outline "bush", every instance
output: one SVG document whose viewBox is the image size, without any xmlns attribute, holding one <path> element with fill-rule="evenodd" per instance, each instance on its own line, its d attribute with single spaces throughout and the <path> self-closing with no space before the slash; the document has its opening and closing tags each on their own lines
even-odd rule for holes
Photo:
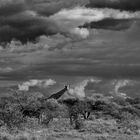
<svg viewBox="0 0 140 140">
<path fill-rule="evenodd" d="M 24 128 L 33 129 L 38 129 L 40 127 L 36 127 L 40 125 L 37 123 L 39 123 L 38 119 L 34 118 L 31 118 L 27 117 L 26 119 L 26 123 L 24 123 Z"/>
<path fill-rule="evenodd" d="M 56 99 L 48 99 L 45 103 L 45 107 L 50 110 L 53 111 L 55 111 L 60 108 L 60 105 Z"/>
<path fill-rule="evenodd" d="M 79 129 L 83 128 L 84 125 L 82 120 L 81 119 L 77 119 L 76 121 L 75 119 L 75 129 L 79 130 Z"/>
<path fill-rule="evenodd" d="M 23 118 L 22 114 L 20 114 L 22 113 L 18 111 L 15 107 L 11 106 L 10 106 L 6 108 L 5 109 L 0 111 L 0 119 L 2 122 L 4 126 L 5 124 L 8 128 L 12 129 L 11 128 L 17 127 L 20 128 L 21 126 L 25 121 Z"/>
<path fill-rule="evenodd" d="M 71 126 L 73 124 L 74 124 L 76 129 L 80 129 L 80 128 L 82 125 L 83 121 L 81 117 L 84 117 L 82 118 L 87 119 L 88 115 L 87 117 L 88 114 L 86 113 L 90 113 L 92 110 L 92 106 L 89 101 L 90 100 L 78 100 L 73 106 L 69 106 L 68 109 L 70 121 Z"/>
<path fill-rule="evenodd" d="M 127 102 L 132 105 L 136 104 L 140 104 L 140 98 L 126 98 L 126 102 Z"/>
<path fill-rule="evenodd" d="M 122 107 L 122 109 L 120 109 L 124 112 L 127 112 L 133 115 L 134 116 L 140 117 L 140 110 L 130 105 L 128 106 Z"/>
<path fill-rule="evenodd" d="M 41 115 L 41 124 L 46 125 L 47 125 L 51 122 L 49 121 L 52 121 L 54 117 L 53 111 L 51 111 L 48 109 L 46 109 Z"/>
<path fill-rule="evenodd" d="M 126 101 L 124 98 L 119 97 L 115 97 L 112 99 L 112 103 L 113 102 L 121 106 L 125 106 L 130 104 L 127 102 Z"/>
<path fill-rule="evenodd" d="M 140 128 L 140 126 L 137 121 L 137 118 L 130 113 L 128 112 L 122 112 L 121 115 L 121 120 L 119 122 L 119 129 L 120 127 L 123 131 L 123 133 L 132 134 L 130 133 L 135 133 L 135 135 Z"/>
<path fill-rule="evenodd" d="M 6 96 L 1 98 L 0 107 L 0 120 L 2 124 L 0 125 L 5 125 L 9 128 L 11 129 L 12 128 L 16 127 L 20 128 L 22 124 L 25 120 L 23 118 L 22 114 L 19 110 L 19 105 L 16 101 L 15 96 L 11 95 L 8 97 Z"/>
<path fill-rule="evenodd" d="M 82 120 L 80 115 L 81 113 L 80 109 L 79 111 L 79 107 L 77 104 L 75 105 L 70 108 L 69 107 L 69 112 L 70 124 L 75 126 L 73 127 L 76 129 L 80 129 L 83 125 L 83 120 Z"/>
<path fill-rule="evenodd" d="M 94 99 L 96 100 L 105 98 L 104 97 L 104 95 L 103 94 L 95 93 L 91 96 L 93 97 L 89 97 Z"/>
<path fill-rule="evenodd" d="M 59 118 L 57 117 L 65 115 L 63 110 L 64 108 L 66 112 L 66 110 L 65 107 L 63 105 L 59 104 L 57 100 L 53 99 L 48 99 L 50 100 L 47 100 L 43 106 L 45 107 L 45 109 L 41 115 L 42 123 L 43 124 L 48 125 L 51 120 L 52 122 L 53 118 Z"/>
</svg>

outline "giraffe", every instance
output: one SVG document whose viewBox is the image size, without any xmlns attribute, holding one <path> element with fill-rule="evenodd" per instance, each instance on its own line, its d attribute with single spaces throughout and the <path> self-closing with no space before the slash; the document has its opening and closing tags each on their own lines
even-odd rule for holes
<svg viewBox="0 0 140 140">
<path fill-rule="evenodd" d="M 41 106 L 33 109 L 26 107 L 28 106 L 24 107 L 21 103 L 19 98 L 18 100 L 18 95 L 17 91 L 13 90 L 12 91 L 16 93 L 17 101 L 20 106 L 20 110 L 19 110 L 22 114 L 24 119 L 24 117 L 29 117 L 31 118 L 34 117 L 38 119 L 40 123 L 42 120 L 42 115 L 46 109 L 44 106 Z M 56 100 L 60 98 L 69 88 L 68 86 L 65 86 L 63 89 L 54 94 L 53 94 L 48 98 L 41 100 L 43 101 L 47 101 L 49 99 L 56 99 Z"/>
</svg>

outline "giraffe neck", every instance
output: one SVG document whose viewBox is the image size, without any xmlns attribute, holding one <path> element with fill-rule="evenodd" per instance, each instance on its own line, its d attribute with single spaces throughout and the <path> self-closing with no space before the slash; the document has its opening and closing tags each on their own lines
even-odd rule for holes
<svg viewBox="0 0 140 140">
<path fill-rule="evenodd" d="M 65 88 L 56 93 L 51 95 L 48 99 L 52 99 L 51 98 L 55 99 L 59 99 L 67 90 L 66 86 Z"/>
<path fill-rule="evenodd" d="M 67 90 L 66 88 L 65 88 L 60 91 L 55 94 L 61 97 Z"/>
</svg>

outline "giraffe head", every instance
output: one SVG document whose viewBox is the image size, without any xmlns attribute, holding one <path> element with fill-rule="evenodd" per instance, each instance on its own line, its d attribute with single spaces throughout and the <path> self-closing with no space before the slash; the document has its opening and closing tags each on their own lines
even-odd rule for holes
<svg viewBox="0 0 140 140">
<path fill-rule="evenodd" d="M 68 90 L 70 89 L 70 85 L 65 85 L 65 89 Z"/>
</svg>

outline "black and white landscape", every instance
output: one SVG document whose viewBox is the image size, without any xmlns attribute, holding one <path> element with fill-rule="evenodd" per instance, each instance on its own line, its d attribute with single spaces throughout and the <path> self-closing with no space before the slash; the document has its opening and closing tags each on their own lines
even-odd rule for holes
<svg viewBox="0 0 140 140">
<path fill-rule="evenodd" d="M 88 140 L 92 139 L 99 140 L 140 140 L 140 0 L 47 0 L 0 0 L 0 139 L 17 140 L 34 140 Z"/>
</svg>

